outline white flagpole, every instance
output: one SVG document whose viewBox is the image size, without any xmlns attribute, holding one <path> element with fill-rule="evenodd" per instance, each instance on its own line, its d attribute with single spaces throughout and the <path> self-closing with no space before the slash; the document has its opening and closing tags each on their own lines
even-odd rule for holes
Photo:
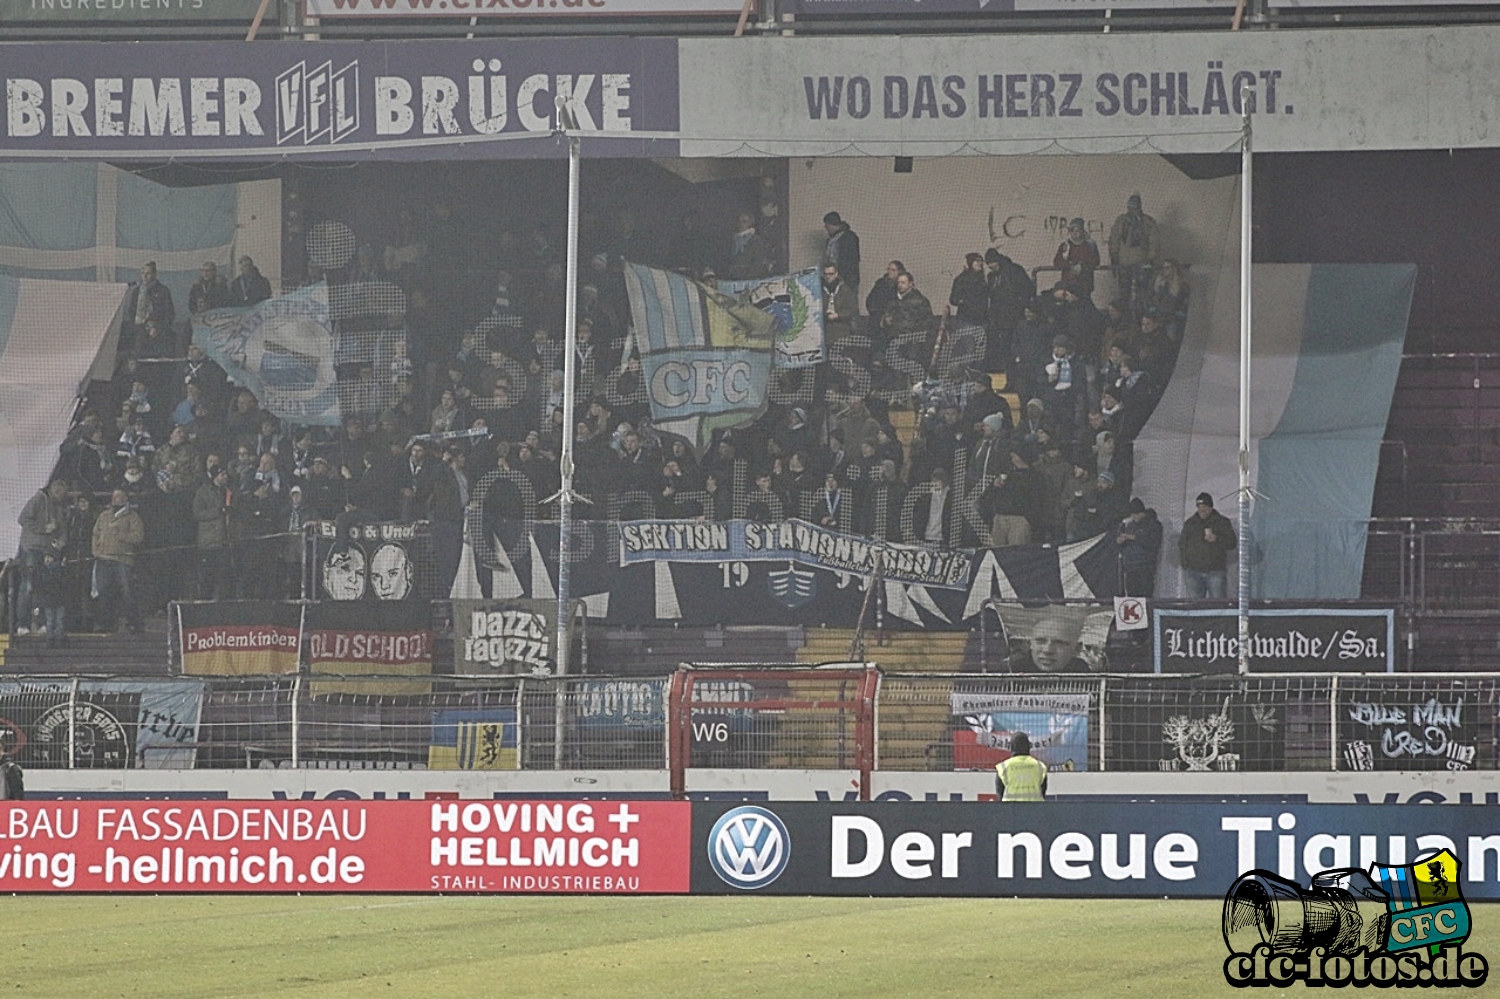
<svg viewBox="0 0 1500 999">
<path fill-rule="evenodd" d="M 1240 322 L 1238 492 L 1239 537 L 1237 587 L 1239 648 L 1238 670 L 1241 675 L 1249 673 L 1250 616 L 1249 612 L 1251 544 L 1250 535 L 1251 498 L 1250 463 L 1251 429 L 1252 299 L 1252 123 L 1251 102 L 1253 96 L 1248 86 L 1240 90 L 1243 114 L 1241 195 Z"/>
<path fill-rule="evenodd" d="M 570 567 L 574 461 L 573 457 L 577 352 L 577 308 L 580 164 L 580 141 L 576 134 L 577 123 L 562 97 L 558 95 L 556 102 L 558 127 L 567 131 L 569 165 L 567 238 L 566 245 L 565 319 L 563 423 L 560 462 L 558 581 L 557 589 L 558 603 L 556 627 L 555 658 L 558 676 L 568 674 L 570 647 L 568 634 L 571 616 Z"/>
</svg>

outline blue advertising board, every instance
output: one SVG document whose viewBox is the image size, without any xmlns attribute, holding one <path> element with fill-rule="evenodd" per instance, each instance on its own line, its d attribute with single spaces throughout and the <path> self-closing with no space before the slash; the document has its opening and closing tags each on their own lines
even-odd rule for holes
<svg viewBox="0 0 1500 999">
<path fill-rule="evenodd" d="M 1326 869 L 1410 864 L 1425 853 L 1447 849 L 1462 862 L 1463 896 L 1471 900 L 1500 900 L 1500 815 L 1494 808 L 1461 805 L 1439 809 L 1408 805 L 1179 804 L 1167 809 L 1152 803 L 827 803 L 767 802 L 753 805 L 699 802 L 694 805 L 693 893 L 888 896 L 1187 897 L 1220 898 L 1239 875 L 1261 868 L 1302 884 Z"/>
</svg>

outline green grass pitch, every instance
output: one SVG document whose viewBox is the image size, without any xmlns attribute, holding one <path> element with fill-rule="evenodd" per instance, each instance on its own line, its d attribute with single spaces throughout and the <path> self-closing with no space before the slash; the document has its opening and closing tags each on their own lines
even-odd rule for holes
<svg viewBox="0 0 1500 999">
<path fill-rule="evenodd" d="M 1220 902 L 1196 901 L 607 897 L 17 896 L 4 899 L 6 959 L 0 963 L 0 995 L 21 997 L 466 996 L 704 999 L 708 997 L 1040 997 L 1187 996 L 1235 994 L 1221 978 Z M 1475 905 L 1470 949 L 1500 958 L 1500 905 Z"/>
</svg>

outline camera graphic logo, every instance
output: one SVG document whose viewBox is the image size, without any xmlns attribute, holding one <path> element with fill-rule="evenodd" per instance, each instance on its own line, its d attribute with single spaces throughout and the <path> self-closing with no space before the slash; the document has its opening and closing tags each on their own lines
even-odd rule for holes
<svg viewBox="0 0 1500 999">
<path fill-rule="evenodd" d="M 1226 894 L 1222 922 L 1223 937 L 1230 953 L 1223 966 L 1226 980 L 1235 987 L 1285 986 L 1299 980 L 1312 987 L 1480 987 L 1488 977 L 1487 961 L 1481 954 L 1461 950 L 1471 931 L 1471 916 L 1460 890 L 1460 861 L 1447 849 L 1426 854 L 1410 865 L 1372 865 L 1369 872 L 1358 868 L 1329 869 L 1314 876 L 1308 889 L 1266 870 L 1253 870 L 1237 879 Z"/>
<path fill-rule="evenodd" d="M 790 857 L 791 842 L 789 832 L 780 818 L 767 809 L 747 805 L 732 809 L 721 816 L 710 832 L 708 846 L 711 867 L 722 880 L 736 888 L 753 890 L 769 885 L 783 873 Z"/>
</svg>

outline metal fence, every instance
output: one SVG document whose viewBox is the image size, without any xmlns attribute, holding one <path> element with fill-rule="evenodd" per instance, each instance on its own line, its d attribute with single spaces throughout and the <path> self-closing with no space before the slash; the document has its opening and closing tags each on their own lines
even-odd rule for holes
<svg viewBox="0 0 1500 999">
<path fill-rule="evenodd" d="M 1234 676 L 880 674 L 875 687 L 824 670 L 703 670 L 671 725 L 670 678 L 431 678 L 399 693 L 383 678 L 339 678 L 336 688 L 307 677 L 134 680 L 29 677 L 0 683 L 0 724 L 6 744 L 29 769 L 250 768 L 525 770 L 666 769 L 671 733 L 688 741 L 688 767 L 845 769 L 869 766 L 888 771 L 983 770 L 1014 729 L 1026 729 L 1054 767 L 1098 771 L 1323 771 L 1500 769 L 1500 674 L 1321 674 Z"/>
</svg>

